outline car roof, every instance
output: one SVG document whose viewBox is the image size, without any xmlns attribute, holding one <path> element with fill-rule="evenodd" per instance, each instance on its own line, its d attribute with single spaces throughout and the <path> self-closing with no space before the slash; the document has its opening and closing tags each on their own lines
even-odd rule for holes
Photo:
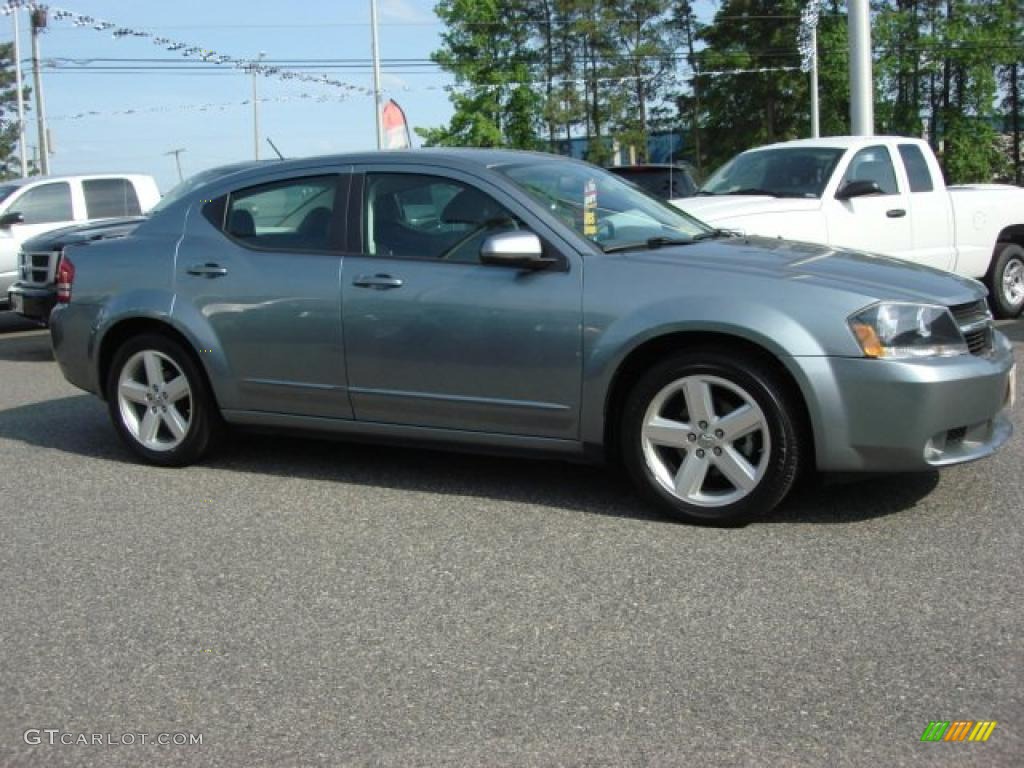
<svg viewBox="0 0 1024 768">
<path fill-rule="evenodd" d="M 870 136 L 839 136 L 803 139 L 782 142 L 751 148 L 745 151 L 751 152 L 771 149 L 786 148 L 834 148 L 847 149 L 851 147 L 866 146 L 893 141 L 908 143 L 924 143 L 919 139 L 902 136 L 878 135 Z"/>
<path fill-rule="evenodd" d="M 232 164 L 209 170 L 220 170 L 225 175 L 251 169 L 271 167 L 284 170 L 292 168 L 302 169 L 321 164 L 333 164 L 337 165 L 375 163 L 438 163 L 453 167 L 472 168 L 490 168 L 528 160 L 549 162 L 553 161 L 575 163 L 581 162 L 565 156 L 533 151 L 480 148 L 419 148 L 404 150 L 383 150 L 271 160 L 257 162 L 253 161 Z"/>
</svg>

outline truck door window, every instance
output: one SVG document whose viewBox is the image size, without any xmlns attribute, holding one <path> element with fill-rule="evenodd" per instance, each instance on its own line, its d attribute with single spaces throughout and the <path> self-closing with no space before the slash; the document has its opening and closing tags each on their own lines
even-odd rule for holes
<svg viewBox="0 0 1024 768">
<path fill-rule="evenodd" d="M 852 160 L 847 170 L 841 186 L 853 181 L 874 181 L 880 189 L 882 194 L 889 195 L 898 194 L 898 188 L 895 172 L 889 152 L 884 146 L 871 146 L 858 151 Z"/>
<path fill-rule="evenodd" d="M 17 212 L 22 214 L 25 225 L 70 221 L 74 219 L 72 206 L 70 185 L 64 181 L 39 185 L 30 189 L 11 204 L 10 212 Z"/>
<path fill-rule="evenodd" d="M 109 218 L 141 214 L 141 209 L 135 189 L 128 179 L 109 178 L 83 180 L 83 188 L 88 218 Z"/>
<path fill-rule="evenodd" d="M 918 146 L 911 144 L 900 144 L 898 148 L 906 170 L 910 185 L 911 192 L 929 192 L 934 188 L 929 168 L 923 153 Z"/>
</svg>

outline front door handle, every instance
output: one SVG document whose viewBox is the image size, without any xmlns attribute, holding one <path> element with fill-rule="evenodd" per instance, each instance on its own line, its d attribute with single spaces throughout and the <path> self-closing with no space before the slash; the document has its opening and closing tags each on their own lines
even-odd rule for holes
<svg viewBox="0 0 1024 768">
<path fill-rule="evenodd" d="M 891 209 L 886 212 L 886 216 L 889 218 L 903 218 L 906 214 L 906 209 Z"/>
<path fill-rule="evenodd" d="M 187 270 L 188 275 L 200 276 L 212 278 L 226 275 L 229 270 L 215 263 L 207 263 L 205 264 L 197 264 L 190 266 Z"/>
<path fill-rule="evenodd" d="M 403 281 L 399 279 L 386 274 L 378 274 L 374 275 L 363 275 L 358 277 L 353 280 L 353 286 L 366 287 L 383 290 L 398 288 L 403 285 Z"/>
</svg>

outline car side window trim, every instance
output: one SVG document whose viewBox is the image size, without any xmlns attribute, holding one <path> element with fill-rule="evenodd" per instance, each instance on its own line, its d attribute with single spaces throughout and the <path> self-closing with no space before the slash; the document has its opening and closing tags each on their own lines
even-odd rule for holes
<svg viewBox="0 0 1024 768">
<path fill-rule="evenodd" d="M 449 169 L 429 166 L 379 165 L 374 164 L 355 168 L 349 202 L 349 253 L 372 259 L 383 259 L 466 267 L 480 267 L 488 269 L 516 269 L 512 267 L 502 267 L 472 262 L 393 255 L 382 256 L 369 253 L 366 247 L 367 235 L 365 228 L 368 186 L 365 179 L 368 174 L 399 174 L 421 176 L 433 176 L 473 188 L 492 198 L 526 225 L 527 229 L 539 237 L 549 257 L 555 259 L 558 263 L 543 271 L 569 272 L 572 264 L 561 247 L 548 235 L 546 226 L 536 226 L 536 218 L 520 204 L 509 204 L 507 194 L 496 193 L 492 186 L 469 174 L 449 173 Z"/>
<path fill-rule="evenodd" d="M 222 211 L 211 209 L 215 217 L 220 216 L 219 232 L 233 243 L 248 250 L 259 252 L 317 254 L 338 256 L 345 253 L 347 240 L 347 210 L 353 173 L 349 170 L 337 170 L 325 172 L 319 169 L 310 169 L 310 173 L 260 181 L 231 191 L 221 196 L 224 200 Z M 237 237 L 229 230 L 228 223 L 232 202 L 236 196 L 262 189 L 268 190 L 299 182 L 305 179 L 319 179 L 335 177 L 334 202 L 331 216 L 329 241 L 327 248 L 309 248 L 263 245 Z M 219 201 L 218 197 L 206 203 L 206 207 L 215 206 Z"/>
</svg>

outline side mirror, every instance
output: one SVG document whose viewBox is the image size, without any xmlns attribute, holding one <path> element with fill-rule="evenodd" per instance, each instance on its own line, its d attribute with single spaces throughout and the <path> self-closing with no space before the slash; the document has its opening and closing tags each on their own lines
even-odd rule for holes
<svg viewBox="0 0 1024 768">
<path fill-rule="evenodd" d="M 24 223 L 24 218 L 22 213 L 15 211 L 0 216 L 0 229 L 8 229 L 13 225 Z"/>
<path fill-rule="evenodd" d="M 882 194 L 882 190 L 876 182 L 865 180 L 855 180 L 847 183 L 840 188 L 835 195 L 836 199 L 843 200 L 848 200 L 855 197 L 877 194 Z"/>
<path fill-rule="evenodd" d="M 503 266 L 534 270 L 545 269 L 558 262 L 544 256 L 543 246 L 537 234 L 526 231 L 510 231 L 494 234 L 487 238 L 481 246 L 480 257 L 481 263 L 496 266 Z"/>
</svg>

